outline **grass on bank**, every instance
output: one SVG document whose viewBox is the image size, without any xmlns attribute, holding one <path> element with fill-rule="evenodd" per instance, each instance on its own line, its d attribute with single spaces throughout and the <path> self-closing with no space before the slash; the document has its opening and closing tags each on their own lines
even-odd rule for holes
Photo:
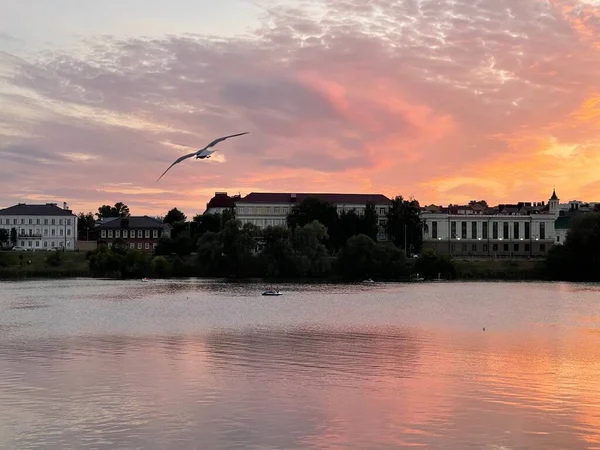
<svg viewBox="0 0 600 450">
<path fill-rule="evenodd" d="M 52 252 L 44 251 L 28 252 L 0 251 L 0 278 L 8 279 L 17 278 L 54 277 L 82 277 L 89 276 L 89 266 L 85 252 Z"/>
</svg>

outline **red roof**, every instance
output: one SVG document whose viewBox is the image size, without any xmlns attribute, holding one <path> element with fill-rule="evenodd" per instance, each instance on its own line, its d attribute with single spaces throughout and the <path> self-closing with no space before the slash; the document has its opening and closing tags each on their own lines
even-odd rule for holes
<svg viewBox="0 0 600 450">
<path fill-rule="evenodd" d="M 238 195 L 231 197 L 224 193 L 216 193 L 214 197 L 207 203 L 207 208 L 232 208 L 235 206 L 235 202 L 240 199 L 240 196 Z"/>
<path fill-rule="evenodd" d="M 252 192 L 238 201 L 241 203 L 276 203 L 284 204 L 291 203 L 299 203 L 308 197 L 316 197 L 321 200 L 333 204 L 363 204 L 372 203 L 378 205 L 391 205 L 391 200 L 384 195 L 380 194 L 347 194 L 325 193 L 274 193 Z"/>
</svg>

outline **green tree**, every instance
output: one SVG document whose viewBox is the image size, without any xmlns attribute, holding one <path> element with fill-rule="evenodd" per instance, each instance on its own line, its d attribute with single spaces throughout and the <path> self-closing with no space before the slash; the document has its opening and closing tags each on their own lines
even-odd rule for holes
<svg viewBox="0 0 600 450">
<path fill-rule="evenodd" d="M 172 225 L 173 226 L 177 223 L 185 222 L 187 218 L 185 214 L 181 211 L 176 208 L 173 208 L 167 213 L 163 220 L 163 223 L 167 223 Z"/>
<path fill-rule="evenodd" d="M 547 271 L 551 278 L 575 281 L 600 281 L 600 213 L 594 213 L 581 214 L 572 220 L 564 245 L 554 245 L 548 253 L 545 264 Z"/>
<path fill-rule="evenodd" d="M 271 277 L 288 276 L 292 276 L 296 274 L 296 264 L 293 247 L 290 238 L 290 230 L 285 227 L 268 227 L 261 232 L 262 242 L 262 250 L 261 254 L 265 263 L 265 275 Z"/>
<path fill-rule="evenodd" d="M 130 216 L 130 211 L 128 206 L 121 202 L 117 202 L 114 206 L 107 205 L 103 205 L 98 208 L 98 213 L 95 215 L 100 219 L 114 217 L 120 217 L 122 218 Z"/>
<path fill-rule="evenodd" d="M 10 239 L 10 235 L 8 231 L 5 229 L 0 229 L 0 246 L 4 246 L 8 243 Z"/>
<path fill-rule="evenodd" d="M 364 215 L 361 221 L 360 233 L 364 234 L 370 237 L 372 240 L 377 241 L 378 232 L 379 228 L 379 218 L 376 209 L 375 205 L 372 203 L 367 203 Z"/>
<path fill-rule="evenodd" d="M 10 241 L 12 246 L 16 246 L 17 244 L 17 229 L 13 227 L 10 231 Z"/>
<path fill-rule="evenodd" d="M 94 216 L 93 212 L 83 213 L 83 212 L 78 214 L 77 219 L 78 223 L 78 227 L 79 239 L 81 240 L 85 239 L 86 241 L 89 237 L 89 233 L 94 227 L 96 222 Z"/>
<path fill-rule="evenodd" d="M 338 253 L 337 260 L 337 264 L 340 275 L 344 278 L 354 280 L 368 278 L 373 278 L 394 279 L 407 274 L 407 269 L 405 256 L 404 252 L 391 244 L 379 244 L 365 234 L 359 234 L 348 239 L 346 246 Z"/>
<path fill-rule="evenodd" d="M 293 236 L 292 243 L 297 256 L 297 267 L 299 275 L 312 276 L 321 276 L 329 272 L 330 268 L 330 264 L 327 258 L 328 254 L 326 246 L 324 244 L 329 238 L 326 227 L 315 219 L 314 221 L 303 226 L 297 227 L 293 232 Z"/>
<path fill-rule="evenodd" d="M 199 240 L 197 254 L 198 265 L 200 265 L 201 273 L 206 276 L 212 276 L 223 275 L 224 271 L 224 265 L 223 244 L 221 234 L 216 232 L 206 232 Z"/>
<path fill-rule="evenodd" d="M 415 264 L 414 271 L 424 278 L 429 279 L 438 278 L 438 276 L 444 279 L 452 279 L 456 278 L 456 267 L 449 256 L 445 255 L 440 255 L 431 249 L 426 249 L 418 257 Z"/>
<path fill-rule="evenodd" d="M 163 256 L 155 256 L 151 262 L 152 272 L 155 277 L 162 278 L 166 278 L 170 276 L 172 272 L 172 266 L 170 262 Z"/>
<path fill-rule="evenodd" d="M 386 232 L 389 238 L 397 247 L 401 248 L 408 254 L 419 253 L 422 247 L 422 223 L 419 214 L 420 210 L 418 201 L 413 199 L 409 200 L 404 200 L 402 196 L 397 196 L 392 202 L 391 207 L 387 215 Z"/>
<path fill-rule="evenodd" d="M 321 200 L 314 196 L 309 196 L 300 203 L 294 206 L 287 218 L 288 227 L 294 231 L 297 227 L 301 227 L 312 223 L 316 221 L 325 226 L 329 238 L 327 241 L 329 248 L 336 249 L 343 245 L 342 238 L 338 237 L 339 219 L 336 206 Z"/>
</svg>

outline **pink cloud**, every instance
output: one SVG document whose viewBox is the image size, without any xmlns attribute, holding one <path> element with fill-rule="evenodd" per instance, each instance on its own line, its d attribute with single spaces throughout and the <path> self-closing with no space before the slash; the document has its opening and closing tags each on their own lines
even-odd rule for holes
<svg viewBox="0 0 600 450">
<path fill-rule="evenodd" d="M 159 214 L 176 205 L 189 215 L 202 211 L 212 192 L 222 190 L 246 193 L 251 190 L 379 192 L 417 196 L 422 203 L 457 202 L 486 197 L 489 202 L 545 198 L 554 183 L 566 195 L 577 196 L 579 192 L 600 198 L 590 166 L 596 162 L 600 83 L 600 61 L 596 46 L 598 7 L 557 1 L 548 5 L 537 0 L 418 2 L 313 1 L 291 10 L 272 6 L 264 23 L 251 38 L 212 39 L 202 36 L 125 39 L 104 36 L 83 42 L 85 53 L 49 51 L 35 59 L 23 60 L 9 54 L 0 55 L 1 76 L 8 87 L 0 96 L 5 107 L 0 113 L 0 190 L 0 203 L 7 205 L 42 195 L 68 201 L 77 210 L 95 210 L 101 203 L 125 201 L 135 213 Z M 167 143 L 201 147 L 217 136 L 249 130 L 250 135 L 218 145 L 224 162 L 188 161 L 176 167 L 158 184 L 154 181 L 175 158 L 187 150 Z M 568 160 L 553 150 L 574 146 L 579 150 Z"/>
</svg>

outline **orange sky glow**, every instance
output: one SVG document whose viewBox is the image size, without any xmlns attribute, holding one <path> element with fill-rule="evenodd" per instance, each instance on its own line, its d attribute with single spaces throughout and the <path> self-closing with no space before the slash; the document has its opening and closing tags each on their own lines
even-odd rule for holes
<svg viewBox="0 0 600 450">
<path fill-rule="evenodd" d="M 41 44 L 32 37 L 11 36 L 8 18 L 0 21 L 0 208 L 20 202 L 67 202 L 75 212 L 96 211 L 99 205 L 124 201 L 134 214 L 162 215 L 175 206 L 190 216 L 202 212 L 215 191 L 246 194 L 252 191 L 380 193 L 417 198 L 421 204 L 449 204 L 484 198 L 489 203 L 548 200 L 554 186 L 561 200 L 600 201 L 600 2 L 596 0 L 495 0 L 349 1 L 310 0 L 300 3 L 229 0 L 231 18 L 249 3 L 258 10 L 246 26 L 202 34 L 179 17 L 141 24 L 159 3 L 151 0 L 147 11 L 139 11 L 127 34 L 108 25 L 84 34 L 75 19 L 65 19 L 62 33 L 50 29 Z M 178 156 L 205 145 L 216 137 L 246 131 L 251 134 L 222 142 L 211 160 L 189 160 L 173 168 L 157 184 L 156 179 Z M 210 8 L 189 15 L 205 21 Z M 184 8 L 188 0 L 174 0 L 173 9 Z M 170 23 L 182 24 L 182 33 L 173 32 Z"/>
</svg>

